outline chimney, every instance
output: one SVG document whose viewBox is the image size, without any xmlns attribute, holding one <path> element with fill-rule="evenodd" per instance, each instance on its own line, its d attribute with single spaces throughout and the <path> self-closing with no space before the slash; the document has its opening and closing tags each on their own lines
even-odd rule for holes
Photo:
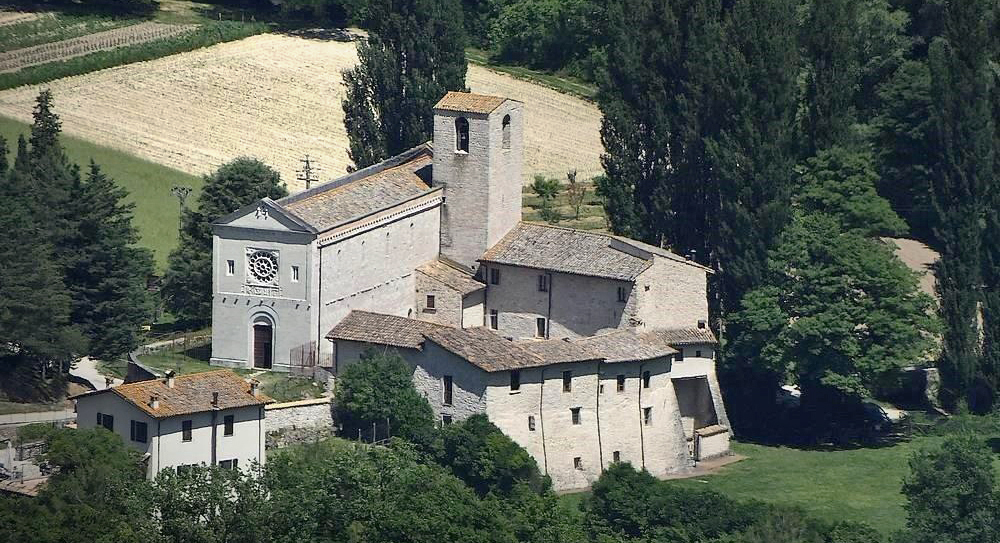
<svg viewBox="0 0 1000 543">
<path fill-rule="evenodd" d="M 159 399 L 158 395 L 155 394 L 151 395 L 151 396 L 149 404 L 151 408 L 155 410 L 159 408 Z"/>
<path fill-rule="evenodd" d="M 219 404 L 219 393 L 216 391 L 212 393 L 212 407 L 214 408 L 218 408 Z"/>
<path fill-rule="evenodd" d="M 250 385 L 250 391 L 251 395 L 255 396 L 255 397 L 259 395 L 260 381 L 256 379 L 252 379 L 249 381 Z"/>
<path fill-rule="evenodd" d="M 175 372 L 171 370 L 166 372 L 165 381 L 167 388 L 174 388 L 175 382 Z"/>
</svg>

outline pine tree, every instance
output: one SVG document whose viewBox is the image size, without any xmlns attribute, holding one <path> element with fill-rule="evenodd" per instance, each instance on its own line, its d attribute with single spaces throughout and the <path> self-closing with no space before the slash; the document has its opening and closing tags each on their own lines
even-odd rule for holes
<svg viewBox="0 0 1000 543">
<path fill-rule="evenodd" d="M 211 176 L 206 176 L 196 210 L 185 210 L 182 216 L 179 234 L 179 246 L 170 253 L 162 292 L 168 307 L 178 319 L 193 324 L 206 323 L 211 317 L 212 285 L 212 222 L 265 197 L 277 199 L 288 194 L 276 171 L 255 159 L 241 156 L 222 166 Z"/>
<path fill-rule="evenodd" d="M 942 376 L 942 400 L 950 407 L 963 398 L 972 402 L 971 409 L 989 409 L 970 395 L 981 368 L 978 319 L 979 305 L 982 300 L 983 268 L 983 230 L 988 192 L 995 168 L 994 139 L 990 99 L 989 54 L 991 42 L 987 26 L 987 4 L 985 0 L 968 0 L 947 3 L 943 18 L 944 33 L 930 44 L 929 63 L 932 80 L 933 141 L 938 152 L 932 177 L 932 200 L 937 216 L 935 232 L 941 255 L 937 271 L 937 286 L 941 301 L 941 316 L 945 324 L 943 353 L 940 365 Z"/>
<path fill-rule="evenodd" d="M 430 140 L 433 130 L 432 106 L 449 90 L 464 90 L 467 65 L 464 50 L 465 39 L 462 18 L 462 9 L 458 0 L 376 0 L 369 5 L 370 37 L 358 47 L 359 65 L 343 74 L 348 93 L 343 105 L 349 142 L 349 154 L 356 168 L 363 168 Z"/>
<path fill-rule="evenodd" d="M 146 249 L 136 247 L 139 238 L 137 229 L 131 224 L 134 204 L 125 202 L 127 192 L 102 173 L 98 165 L 91 161 L 86 181 L 78 185 L 75 191 L 74 207 L 79 216 L 79 227 L 73 240 L 76 249 L 72 265 L 68 267 L 66 282 L 72 293 L 72 321 L 79 325 L 90 343 L 89 354 L 100 359 L 114 359 L 137 347 L 139 340 L 139 326 L 150 319 L 150 305 L 146 290 L 146 280 L 153 273 L 152 254 Z"/>
<path fill-rule="evenodd" d="M 844 141 L 849 135 L 849 130 L 855 119 L 855 97 L 859 87 L 859 63 L 857 27 L 860 0 L 810 0 L 809 11 L 803 30 L 803 43 L 807 57 L 805 106 L 807 110 L 803 120 L 806 143 L 805 156 L 812 156 L 819 150 Z"/>
</svg>

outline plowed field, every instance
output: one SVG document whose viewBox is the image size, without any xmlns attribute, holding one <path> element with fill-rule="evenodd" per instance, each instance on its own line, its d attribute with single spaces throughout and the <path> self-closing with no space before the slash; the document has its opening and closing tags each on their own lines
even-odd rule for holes
<svg viewBox="0 0 1000 543">
<path fill-rule="evenodd" d="M 341 103 L 344 96 L 341 72 L 357 63 L 354 43 L 274 35 L 261 35 L 196 51 L 45 83 L 54 92 L 56 109 L 67 133 L 193 174 L 208 173 L 218 165 L 238 155 L 255 156 L 278 169 L 292 191 L 301 189 L 294 177 L 301 158 L 307 153 L 318 163 L 322 180 L 344 174 L 349 164 Z M 576 168 L 583 179 L 600 173 L 600 111 L 591 103 L 476 66 L 470 66 L 467 83 L 474 92 L 504 95 L 526 103 L 525 148 L 525 181 L 537 173 L 564 179 L 566 170 Z M 29 122 L 38 86 L 0 91 L 0 114 Z"/>
</svg>

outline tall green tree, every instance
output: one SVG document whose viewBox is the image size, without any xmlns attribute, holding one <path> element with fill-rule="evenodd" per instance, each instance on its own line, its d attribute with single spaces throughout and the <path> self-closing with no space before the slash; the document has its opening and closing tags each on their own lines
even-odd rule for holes
<svg viewBox="0 0 1000 543">
<path fill-rule="evenodd" d="M 511 496 L 520 484 L 537 493 L 549 490 L 549 480 L 541 475 L 537 463 L 525 449 L 513 441 L 483 415 L 479 414 L 460 422 L 443 427 L 441 433 L 441 449 L 437 456 L 438 462 L 450 468 L 454 474 L 483 496 L 492 491 L 504 496 Z"/>
<path fill-rule="evenodd" d="M 210 176 L 205 176 L 205 183 L 199 196 L 197 209 L 184 211 L 181 220 L 178 247 L 171 252 L 164 281 L 163 294 L 168 307 L 179 319 L 195 323 L 206 323 L 211 317 L 212 279 L 212 223 L 217 220 L 247 205 L 264 198 L 278 199 L 287 195 L 287 190 L 281 182 L 278 172 L 254 158 L 239 157 L 222 166 Z"/>
<path fill-rule="evenodd" d="M 361 430 L 363 436 L 372 436 L 373 425 L 377 428 L 375 437 L 369 439 L 383 439 L 391 435 L 425 446 L 430 443 L 434 426 L 434 416 L 430 404 L 413 386 L 413 371 L 398 353 L 368 350 L 360 361 L 348 367 L 338 381 L 338 388 L 335 406 L 338 420 L 343 426 L 343 432 L 346 437 L 356 437 Z"/>
<path fill-rule="evenodd" d="M 133 203 L 126 202 L 127 192 L 102 173 L 98 164 L 91 162 L 86 180 L 74 187 L 73 207 L 77 213 L 78 228 L 71 240 L 75 249 L 72 258 L 72 265 L 67 267 L 66 281 L 72 292 L 72 321 L 79 326 L 89 341 L 89 354 L 101 359 L 112 359 L 123 355 L 139 344 L 139 326 L 151 318 L 151 309 L 146 288 L 147 280 L 153 273 L 152 255 L 149 250 L 135 246 L 139 240 L 138 231 L 132 223 Z"/>
<path fill-rule="evenodd" d="M 851 126 L 856 120 L 855 96 L 859 89 L 859 77 L 860 73 L 857 28 L 860 5 L 860 0 L 809 0 L 808 13 L 803 29 L 802 43 L 806 54 L 806 78 L 805 113 L 803 120 L 806 147 L 804 151 L 805 156 L 814 155 L 818 150 L 846 141 Z"/>
<path fill-rule="evenodd" d="M 962 2 L 948 2 L 943 13 L 943 34 L 932 42 L 929 52 L 933 122 L 932 127 L 933 142 L 937 151 L 931 186 L 932 202 L 937 215 L 936 236 L 941 256 L 937 270 L 937 286 L 941 301 L 940 310 L 945 327 L 942 359 L 940 365 L 942 376 L 942 401 L 952 407 L 961 399 L 970 400 L 972 409 L 985 410 L 992 406 L 975 401 L 980 395 L 969 396 L 981 370 L 978 318 L 983 282 L 982 263 L 987 197 L 995 171 L 994 129 L 990 99 L 990 53 L 992 44 L 988 22 L 988 0 L 970 0 Z"/>
<path fill-rule="evenodd" d="M 467 65 L 464 52 L 465 42 L 461 6 L 458 0 L 373 0 L 368 8 L 370 37 L 358 46 L 359 65 L 343 74 L 348 93 L 343 105 L 349 142 L 349 154 L 356 168 L 364 168 L 429 140 L 433 132 L 433 105 L 448 91 L 464 90 Z"/>
<path fill-rule="evenodd" d="M 905 478 L 902 491 L 906 498 L 907 530 L 901 540 L 910 543 L 994 543 L 1000 540 L 1000 520 L 997 515 L 996 473 L 993 467 L 993 455 L 982 443 L 970 436 L 958 436 L 947 439 L 939 448 L 915 452 L 909 460 L 910 474 Z"/>
</svg>

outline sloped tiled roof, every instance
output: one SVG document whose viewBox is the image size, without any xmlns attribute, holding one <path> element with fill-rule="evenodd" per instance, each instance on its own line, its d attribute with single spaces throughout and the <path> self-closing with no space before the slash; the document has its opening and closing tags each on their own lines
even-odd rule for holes
<svg viewBox="0 0 1000 543">
<path fill-rule="evenodd" d="M 246 380 L 230 370 L 213 371 L 175 376 L 174 387 L 168 387 L 164 379 L 154 379 L 119 385 L 105 390 L 75 396 L 79 398 L 91 395 L 111 392 L 131 403 L 154 418 L 164 418 L 191 414 L 219 409 L 227 409 L 272 403 L 275 401 L 262 393 L 253 396 L 250 391 L 250 385 Z M 152 396 L 158 396 L 159 408 L 153 409 L 150 405 Z M 218 406 L 212 406 L 213 393 L 218 392 Z"/>
<path fill-rule="evenodd" d="M 545 365 L 547 362 L 510 341 L 482 327 L 464 329 L 444 327 L 425 334 L 426 338 L 487 372 L 501 371 Z"/>
<path fill-rule="evenodd" d="M 428 322 L 402 317 L 358 310 L 353 310 L 326 334 L 327 339 L 351 341 L 415 349 L 421 349 L 424 339 L 424 334 L 447 327 Z"/>
<path fill-rule="evenodd" d="M 634 280 L 641 272 L 651 266 L 651 261 L 617 249 L 612 246 L 612 236 L 559 227 L 521 222 L 481 257 L 480 261 L 627 281 Z"/>
<path fill-rule="evenodd" d="M 424 265 L 416 270 L 425 275 L 438 281 L 447 287 L 459 292 L 462 296 L 485 288 L 485 284 L 475 280 L 472 273 L 459 268 L 457 264 L 453 264 L 439 259 Z"/>
<path fill-rule="evenodd" d="M 507 100 L 506 98 L 479 94 L 450 91 L 434 106 L 434 109 L 487 114 L 492 112 Z"/>
<path fill-rule="evenodd" d="M 577 362 L 591 360 L 601 360 L 608 363 L 649 360 L 672 355 L 678 351 L 656 337 L 647 337 L 638 333 L 631 329 L 622 329 L 587 337 L 538 341 L 527 341 L 517 344 L 525 349 L 541 357 L 549 363 Z"/>
<path fill-rule="evenodd" d="M 650 338 L 654 338 L 659 341 L 675 346 L 703 344 L 719 344 L 712 331 L 707 328 L 666 329 L 656 329 L 643 332 L 643 336 Z"/>
<path fill-rule="evenodd" d="M 322 232 L 346 221 L 376 212 L 432 191 L 428 174 L 432 161 L 432 152 L 430 146 L 425 144 L 386 161 L 301 193 L 278 200 L 277 204 L 318 231 Z"/>
</svg>

